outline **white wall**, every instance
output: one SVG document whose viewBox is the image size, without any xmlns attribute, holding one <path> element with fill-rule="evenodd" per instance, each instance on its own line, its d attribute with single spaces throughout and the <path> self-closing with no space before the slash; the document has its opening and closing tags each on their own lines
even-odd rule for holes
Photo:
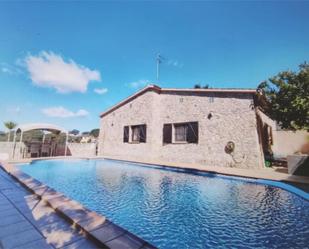
<svg viewBox="0 0 309 249">
<path fill-rule="evenodd" d="M 18 143 L 16 143 L 14 155 L 13 154 L 14 142 L 0 142 L 0 160 L 3 159 L 1 160 L 13 159 L 14 156 L 14 159 L 18 159 L 22 158 L 22 152 L 25 151 L 25 144 L 23 143 L 16 142 Z"/>
<path fill-rule="evenodd" d="M 295 131 L 297 132 L 289 131 L 285 131 L 281 130 L 279 131 L 275 131 L 274 134 L 274 144 L 272 147 L 273 152 L 275 157 L 287 157 L 287 155 L 292 155 L 300 152 L 303 146 L 307 143 L 309 143 L 308 139 L 309 135 L 309 133 L 305 131 Z"/>
<path fill-rule="evenodd" d="M 287 157 L 288 155 L 292 155 L 299 152 L 308 153 L 309 147 L 309 133 L 306 131 L 298 131 L 278 130 L 277 122 L 270 118 L 265 114 L 259 110 L 257 112 L 263 123 L 265 123 L 272 128 L 273 140 L 273 144 L 271 148 L 275 158 Z M 307 151 L 301 151 L 307 143 Z"/>
<path fill-rule="evenodd" d="M 70 152 L 72 156 L 89 157 L 96 156 L 96 143 L 69 143 L 68 145 L 68 149 Z"/>
<path fill-rule="evenodd" d="M 21 143 L 17 142 L 16 145 L 15 149 L 14 158 L 12 152 L 13 151 L 14 143 L 12 142 L 0 142 L 0 160 L 15 159 L 21 159 L 22 157 L 22 151 L 26 151 L 26 147 L 24 143 Z M 70 152 L 72 156 L 89 157 L 96 156 L 96 144 L 94 143 L 87 143 L 83 144 L 77 143 L 69 143 L 68 146 L 68 152 Z M 58 148 L 56 153 L 60 156 L 64 156 L 65 147 L 60 145 L 56 147 Z"/>
</svg>

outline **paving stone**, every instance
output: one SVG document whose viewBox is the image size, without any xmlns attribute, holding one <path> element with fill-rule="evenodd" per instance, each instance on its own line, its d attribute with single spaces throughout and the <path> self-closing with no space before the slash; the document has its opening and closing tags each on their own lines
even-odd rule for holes
<svg viewBox="0 0 309 249">
<path fill-rule="evenodd" d="M 84 220 L 77 222 L 77 224 L 87 231 L 90 231 L 95 230 L 99 228 L 110 224 L 110 221 L 106 219 L 106 218 L 95 213 L 95 215 L 94 216 Z"/>
<path fill-rule="evenodd" d="M 61 224 L 63 223 L 68 225 L 66 226 L 71 226 L 68 222 L 58 215 L 58 213 L 50 207 L 45 204 L 45 205 L 40 203 L 32 212 L 25 214 L 25 215 L 34 225 L 35 226 L 40 229 L 45 226 L 47 225 L 51 225 L 55 223 Z"/>
<path fill-rule="evenodd" d="M 120 227 L 115 225 L 116 224 L 111 223 L 110 225 L 104 226 L 103 227 L 96 230 L 90 231 L 89 233 L 103 243 L 104 243 L 113 239 L 125 233 L 126 231 Z"/>
<path fill-rule="evenodd" d="M 57 210 L 61 212 L 68 217 L 74 222 L 76 223 L 83 220 L 87 219 L 87 216 L 90 211 L 86 209 L 81 205 L 78 203 L 74 201 L 70 201 L 58 207 L 57 206 Z"/>
<path fill-rule="evenodd" d="M 1 182 L 0 185 L 0 190 L 13 189 L 17 187 L 12 184 L 8 182 Z"/>
<path fill-rule="evenodd" d="M 13 207 L 11 208 L 0 212 L 0 224 L 1 222 L 2 224 L 1 220 L 6 217 L 8 216 L 15 215 L 20 215 L 20 212 L 16 209 Z"/>
<path fill-rule="evenodd" d="M 11 180 L 10 176 L 2 169 L 0 169 L 0 175 L 7 180 Z"/>
<path fill-rule="evenodd" d="M 1 219 L 0 228 L 0 229 L 4 229 L 5 226 L 12 224 L 18 223 L 25 220 L 25 218 L 20 214 L 16 215 L 12 215 L 4 217 Z"/>
<path fill-rule="evenodd" d="M 31 178 L 32 179 L 28 179 L 23 182 L 29 189 L 35 189 L 46 186 L 47 185 L 45 185 L 39 181 L 35 179 Z"/>
<path fill-rule="evenodd" d="M 47 190 L 48 192 L 49 187 L 45 185 L 43 185 L 43 186 L 32 189 L 35 194 L 39 196 L 42 196 Z"/>
<path fill-rule="evenodd" d="M 98 249 L 103 248 L 102 246 L 100 247 L 93 242 L 87 239 L 83 239 L 79 240 L 62 248 L 63 249 Z"/>
<path fill-rule="evenodd" d="M 141 241 L 141 240 L 129 235 L 130 234 L 125 234 L 123 235 L 118 237 L 110 241 L 106 242 L 106 245 L 111 249 L 139 249 L 143 245 L 143 241 Z"/>
<path fill-rule="evenodd" d="M 156 249 L 158 248 L 150 244 L 147 243 L 140 248 L 141 249 Z"/>
<path fill-rule="evenodd" d="M 8 189 L 6 190 L 2 190 L 2 192 L 4 195 L 15 203 L 17 202 L 21 202 L 25 201 L 25 197 L 29 195 L 30 195 L 30 193 L 25 191 L 22 191 L 18 189 Z"/>
<path fill-rule="evenodd" d="M 68 223 L 64 222 L 55 222 L 57 223 L 48 224 L 45 226 L 40 228 L 41 231 L 46 239 L 47 242 L 52 245 L 56 248 L 60 248 L 79 240 L 84 237 L 83 233 L 69 226 Z"/>
<path fill-rule="evenodd" d="M 6 205 L 2 204 L 4 205 L 0 205 L 0 212 L 2 212 L 7 210 L 12 209 L 13 206 L 9 203 L 4 204 Z"/>
<path fill-rule="evenodd" d="M 51 199 L 57 197 L 59 197 L 63 195 L 62 193 L 58 192 L 55 190 L 51 188 L 49 188 L 41 195 L 41 199 L 42 198 L 46 200 Z"/>
<path fill-rule="evenodd" d="M 33 201 L 26 203 L 27 202 L 22 202 L 14 203 L 15 207 L 20 211 L 23 213 L 26 212 L 31 212 L 34 207 L 36 206 L 39 201 L 38 199 L 37 201 Z"/>
<path fill-rule="evenodd" d="M 63 195 L 59 196 L 53 198 L 49 198 L 48 200 L 48 203 L 55 209 L 56 209 L 60 206 L 63 205 L 70 200 L 70 199 Z"/>
<path fill-rule="evenodd" d="M 0 194 L 1 197 L 0 202 L 0 207 L 8 204 L 12 204 L 11 203 L 7 198 L 8 197 L 4 197 L 6 196 Z"/>
<path fill-rule="evenodd" d="M 54 249 L 51 245 L 47 244 L 48 243 L 44 240 L 46 239 L 39 239 L 41 240 L 37 240 L 29 243 L 27 243 L 13 248 L 16 249 Z M 81 247 L 80 249 L 82 249 Z"/>
<path fill-rule="evenodd" d="M 22 246 L 26 244 L 43 238 L 41 234 L 36 230 L 32 228 L 32 229 L 25 231 L 13 234 L 14 235 L 7 236 L 1 239 L 1 242 L 4 248 L 7 249 L 15 248 L 18 246 Z"/>
<path fill-rule="evenodd" d="M 33 229 L 33 227 L 28 221 L 24 220 L 22 221 L 17 223 L 6 225 L 5 228 L 0 229 L 0 238 L 7 237 L 5 236 L 13 235 L 19 232 L 27 231 L 28 230 Z"/>
</svg>

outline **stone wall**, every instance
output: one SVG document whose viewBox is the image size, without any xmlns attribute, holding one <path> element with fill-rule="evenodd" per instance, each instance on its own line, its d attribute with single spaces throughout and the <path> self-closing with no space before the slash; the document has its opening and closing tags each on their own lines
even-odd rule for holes
<svg viewBox="0 0 309 249">
<path fill-rule="evenodd" d="M 197 163 L 212 166 L 219 166 L 249 168 L 256 168 L 263 167 L 262 155 L 258 139 L 256 116 L 255 111 L 252 107 L 253 103 L 252 95 L 243 93 L 184 93 L 166 92 L 160 94 L 152 91 L 148 91 L 135 99 L 101 118 L 100 147 L 99 155 L 110 156 L 130 160 L 146 160 Z M 198 144 L 181 144 L 175 143 L 163 145 L 163 124 L 167 123 L 190 122 L 191 121 L 198 121 L 199 125 L 199 140 Z M 140 124 L 147 124 L 147 142 L 138 144 L 128 143 L 123 143 L 123 127 L 127 125 L 137 125 Z M 225 147 L 228 141 L 233 141 L 235 144 L 235 152 L 231 155 L 225 153 Z"/>
</svg>

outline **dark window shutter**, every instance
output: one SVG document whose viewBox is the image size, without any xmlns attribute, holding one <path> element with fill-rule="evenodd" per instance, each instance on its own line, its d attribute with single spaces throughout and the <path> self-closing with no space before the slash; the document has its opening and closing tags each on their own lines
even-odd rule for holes
<svg viewBox="0 0 309 249">
<path fill-rule="evenodd" d="M 129 126 L 124 126 L 124 127 L 123 142 L 126 143 L 130 142 L 129 141 Z"/>
<path fill-rule="evenodd" d="M 189 143 L 198 143 L 198 122 L 190 122 L 189 124 L 188 122 L 188 126 L 187 141 Z"/>
<path fill-rule="evenodd" d="M 172 143 L 172 124 L 164 124 L 163 129 L 163 143 L 165 144 Z"/>
<path fill-rule="evenodd" d="M 146 134 L 147 136 L 146 131 L 146 125 L 140 125 L 139 129 L 140 127 L 140 142 L 146 143 Z"/>
</svg>

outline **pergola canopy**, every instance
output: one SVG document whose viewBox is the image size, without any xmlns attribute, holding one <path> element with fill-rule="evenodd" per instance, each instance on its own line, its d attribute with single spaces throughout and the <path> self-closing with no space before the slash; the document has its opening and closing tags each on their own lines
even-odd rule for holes
<svg viewBox="0 0 309 249">
<path fill-rule="evenodd" d="M 27 124 L 21 125 L 16 128 L 16 132 L 24 132 L 32 130 L 42 130 L 49 131 L 55 133 L 68 133 L 68 131 L 61 127 L 53 124 L 41 123 L 29 123 L 31 124 Z"/>
<path fill-rule="evenodd" d="M 48 131 L 54 133 L 58 135 L 61 133 L 65 133 L 66 134 L 65 149 L 64 155 L 66 156 L 67 155 L 68 139 L 68 131 L 61 127 L 56 125 L 44 123 L 29 123 L 31 124 L 26 124 L 18 126 L 15 130 L 14 139 L 13 156 L 14 158 L 15 153 L 16 141 L 17 133 L 20 132 L 21 134 L 20 138 L 19 139 L 19 144 L 21 144 L 23 136 L 23 133 L 32 130 L 39 130 Z M 43 137 L 43 143 L 45 139 L 45 133 Z"/>
</svg>

